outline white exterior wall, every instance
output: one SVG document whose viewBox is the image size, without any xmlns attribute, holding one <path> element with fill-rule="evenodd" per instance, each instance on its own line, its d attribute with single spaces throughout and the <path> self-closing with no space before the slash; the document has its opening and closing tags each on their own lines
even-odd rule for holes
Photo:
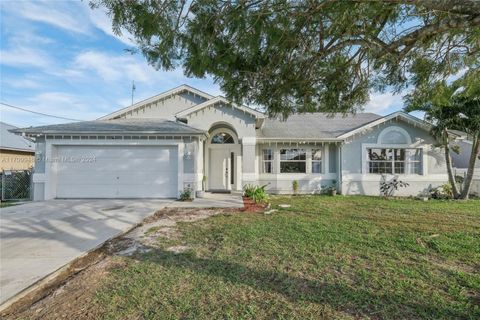
<svg viewBox="0 0 480 320">
<path fill-rule="evenodd" d="M 144 106 L 128 113 L 121 117 L 127 119 L 134 118 L 141 119 L 146 118 L 150 119 L 153 118 L 157 118 L 171 120 L 175 120 L 175 114 L 179 112 L 192 107 L 203 102 L 207 99 L 191 93 L 185 92 L 184 93 L 173 95 L 159 101 L 153 103 L 147 104 Z"/>
<path fill-rule="evenodd" d="M 265 143 L 257 145 L 257 153 L 256 162 L 259 172 L 258 185 L 267 185 L 266 189 L 271 193 L 280 194 L 293 194 L 293 181 L 297 181 L 299 186 L 298 192 L 308 194 L 321 192 L 322 187 L 328 187 L 333 185 L 338 179 L 338 174 L 336 165 L 331 165 L 330 161 L 337 158 L 331 156 L 330 152 L 337 152 L 337 148 L 329 147 L 336 144 L 318 142 L 317 144 L 293 143 L 289 144 L 275 143 Z M 280 149 L 306 149 L 306 173 L 280 173 Z M 263 149 L 272 149 L 274 156 L 273 173 L 262 173 L 262 163 Z M 312 173 L 311 156 L 311 149 L 322 149 L 322 173 Z"/>
<path fill-rule="evenodd" d="M 393 195 L 404 196 L 416 196 L 426 194 L 431 189 L 447 182 L 448 178 L 446 172 L 446 167 L 442 149 L 435 147 L 435 141 L 431 135 L 423 129 L 415 127 L 402 121 L 392 121 L 381 125 L 365 133 L 349 139 L 341 148 L 342 175 L 341 192 L 348 195 L 362 194 L 380 196 L 380 185 L 383 178 L 381 174 L 371 174 L 366 171 L 366 155 L 365 150 L 370 147 L 387 148 L 423 148 L 423 170 L 422 174 L 404 174 L 386 175 L 386 179 L 390 180 L 395 177 L 400 180 L 409 183 L 408 187 L 399 189 Z M 410 139 L 409 143 L 405 144 L 379 144 L 379 137 L 384 129 L 390 130 L 392 128 L 399 128 L 403 132 L 407 132 Z"/>
<path fill-rule="evenodd" d="M 160 147 L 165 146 L 175 146 L 178 153 L 177 159 L 178 177 L 177 182 L 178 196 L 184 187 L 193 187 L 196 189 L 201 188 L 201 180 L 203 176 L 198 170 L 201 168 L 196 160 L 199 154 L 199 143 L 198 138 L 193 137 L 177 140 L 162 139 L 156 140 L 141 139 L 137 140 L 113 140 L 105 139 L 101 140 L 87 139 L 46 139 L 44 144 L 38 145 L 42 150 L 43 156 L 39 155 L 44 161 L 43 165 L 38 166 L 43 169 L 36 170 L 33 176 L 34 186 L 34 200 L 47 200 L 56 198 L 57 192 L 57 163 L 59 160 L 57 156 L 57 147 L 62 146 L 156 146 Z M 190 156 L 187 155 L 188 151 L 192 152 Z"/>
<path fill-rule="evenodd" d="M 231 130 L 236 139 L 236 144 L 227 146 L 235 155 L 235 183 L 232 187 L 232 191 L 241 191 L 243 187 L 246 183 L 255 183 L 259 180 L 256 165 L 256 152 L 255 154 L 256 137 L 255 126 L 256 120 L 253 115 L 232 107 L 219 104 L 219 105 L 207 107 L 197 111 L 187 116 L 188 125 L 207 131 L 213 134 L 213 129 L 219 129 L 223 128 L 228 129 L 225 131 Z M 208 140 L 205 144 L 204 155 L 205 163 L 203 167 L 208 181 L 209 173 L 209 148 L 217 146 L 210 146 Z"/>
</svg>

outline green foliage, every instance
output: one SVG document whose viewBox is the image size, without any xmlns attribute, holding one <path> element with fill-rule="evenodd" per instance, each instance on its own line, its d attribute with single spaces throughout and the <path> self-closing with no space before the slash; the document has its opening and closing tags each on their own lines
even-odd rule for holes
<svg viewBox="0 0 480 320">
<path fill-rule="evenodd" d="M 409 184 L 396 178 L 387 181 L 384 177 L 380 184 L 380 191 L 382 195 L 386 198 L 392 196 L 396 190 L 400 188 L 404 188 L 409 186 Z"/>
<path fill-rule="evenodd" d="M 406 111 L 420 111 L 425 112 L 426 118 L 432 125 L 431 133 L 436 137 L 446 151 L 447 170 L 454 198 L 467 198 L 475 168 L 476 157 L 470 158 L 467 174 L 464 187 L 461 193 L 459 193 L 453 173 L 450 151 L 458 152 L 458 146 L 449 147 L 452 140 L 449 130 L 458 130 L 467 133 L 472 142 L 472 146 L 470 150 L 463 150 L 473 155 L 478 154 L 480 150 L 480 69 L 478 69 L 467 70 L 463 76 L 453 82 L 441 81 L 435 79 L 426 84 L 417 87 L 406 99 L 407 104 Z"/>
<path fill-rule="evenodd" d="M 390 85 L 398 91 L 409 85 L 419 88 L 429 86 L 432 79 L 446 79 L 462 70 L 479 68 L 480 1 L 456 1 L 454 6 L 450 1 L 373 1 L 369 0 L 347 1 L 257 1 L 253 0 L 237 1 L 202 0 L 190 1 L 163 0 L 153 1 L 90 0 L 91 7 L 104 7 L 112 19 L 114 30 L 118 33 L 125 30 L 133 34 L 139 48 L 153 67 L 170 70 L 180 65 L 187 76 L 203 77 L 212 76 L 229 98 L 236 103 L 253 103 L 265 107 L 270 115 L 287 115 L 297 112 L 352 112 L 368 100 L 370 90 L 383 90 Z"/>
<path fill-rule="evenodd" d="M 192 194 L 192 190 L 189 188 L 185 188 L 180 194 L 179 200 L 182 201 L 189 201 L 193 199 Z"/>
<path fill-rule="evenodd" d="M 269 197 L 265 190 L 265 189 L 267 185 L 259 186 L 248 184 L 244 186 L 244 196 L 250 198 L 256 203 L 268 203 L 269 201 Z"/>
<path fill-rule="evenodd" d="M 448 183 L 446 184 L 444 184 L 431 190 L 430 194 L 431 198 L 436 199 L 451 199 L 453 198 L 453 194 L 452 185 Z"/>
<path fill-rule="evenodd" d="M 299 185 L 297 180 L 294 180 L 292 183 L 292 188 L 294 195 L 297 195 L 298 193 Z"/>
<path fill-rule="evenodd" d="M 322 186 L 322 193 L 325 194 L 332 195 L 332 196 L 336 194 L 337 188 L 337 182 L 336 180 L 332 180 L 332 182 L 330 186 Z"/>
</svg>

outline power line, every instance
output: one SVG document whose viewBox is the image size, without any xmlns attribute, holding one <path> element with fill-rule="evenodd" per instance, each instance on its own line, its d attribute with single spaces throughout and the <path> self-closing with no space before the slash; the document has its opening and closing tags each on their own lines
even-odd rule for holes
<svg viewBox="0 0 480 320">
<path fill-rule="evenodd" d="M 52 115 L 40 112 L 30 110 L 20 107 L 12 105 L 2 102 L 0 102 L 0 104 L 8 107 L 26 112 L 27 112 L 44 116 L 60 119 L 64 120 L 77 121 L 86 121 L 84 120 L 74 119 L 70 118 Z"/>
</svg>

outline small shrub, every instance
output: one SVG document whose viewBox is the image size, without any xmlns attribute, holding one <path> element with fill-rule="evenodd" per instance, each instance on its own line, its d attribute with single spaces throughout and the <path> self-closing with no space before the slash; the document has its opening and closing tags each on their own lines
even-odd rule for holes
<svg viewBox="0 0 480 320">
<path fill-rule="evenodd" d="M 292 183 L 292 187 L 294 195 L 297 195 L 298 193 L 299 185 L 297 180 L 294 180 Z"/>
<path fill-rule="evenodd" d="M 399 190 L 397 189 L 409 186 L 409 184 L 400 180 L 396 179 L 398 178 L 393 178 L 392 180 L 388 181 L 384 180 L 381 182 L 380 191 L 385 198 L 386 198 L 393 195 L 394 191 Z"/>
<path fill-rule="evenodd" d="M 332 184 L 329 186 L 323 186 L 322 189 L 322 194 L 325 194 L 333 196 L 336 195 L 337 191 L 337 182 L 336 180 L 332 180 Z"/>
<path fill-rule="evenodd" d="M 260 186 L 250 185 L 245 185 L 244 188 L 244 196 L 250 198 L 256 203 L 267 203 L 269 202 L 269 198 L 267 193 L 266 193 L 265 189 L 267 185 Z"/>
<path fill-rule="evenodd" d="M 446 184 L 444 184 L 431 190 L 430 194 L 431 198 L 436 199 L 450 199 L 453 197 L 453 193 L 452 186 L 448 183 Z"/>
<path fill-rule="evenodd" d="M 192 200 L 192 190 L 189 188 L 185 188 L 180 194 L 180 201 L 188 201 Z"/>
</svg>

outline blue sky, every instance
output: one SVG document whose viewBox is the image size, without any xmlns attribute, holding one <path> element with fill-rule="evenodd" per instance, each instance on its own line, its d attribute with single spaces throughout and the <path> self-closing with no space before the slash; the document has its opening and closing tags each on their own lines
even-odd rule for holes
<svg viewBox="0 0 480 320">
<path fill-rule="evenodd" d="M 41 112 L 75 119 L 92 120 L 130 104 L 131 98 L 131 81 L 135 80 L 136 88 L 134 101 L 139 101 L 185 83 L 214 95 L 222 94 L 218 86 L 210 79 L 195 79 L 185 77 L 181 68 L 170 72 L 158 71 L 148 65 L 144 57 L 140 54 L 133 55 L 125 50 L 134 46 L 128 35 L 116 36 L 111 29 L 111 22 L 102 9 L 90 10 L 87 1 L 4 1 L 0 2 L 1 10 L 1 41 L 0 45 L 1 89 L 0 95 L 2 102 Z M 0 106 L 0 120 L 21 127 L 58 123 L 66 121 L 23 112 Z M 382 114 L 387 114 L 402 108 L 401 96 L 385 93 L 372 95 L 370 102 L 365 106 L 365 110 Z"/>
</svg>

